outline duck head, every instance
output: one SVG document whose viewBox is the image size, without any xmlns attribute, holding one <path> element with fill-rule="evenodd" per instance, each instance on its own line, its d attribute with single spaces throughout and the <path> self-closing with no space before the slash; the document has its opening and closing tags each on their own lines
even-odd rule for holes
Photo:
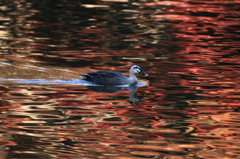
<svg viewBox="0 0 240 159">
<path fill-rule="evenodd" d="M 135 64 L 131 67 L 130 72 L 130 73 L 139 74 L 146 76 L 147 76 L 149 75 L 145 73 L 142 69 L 140 65 L 136 64 Z"/>
</svg>

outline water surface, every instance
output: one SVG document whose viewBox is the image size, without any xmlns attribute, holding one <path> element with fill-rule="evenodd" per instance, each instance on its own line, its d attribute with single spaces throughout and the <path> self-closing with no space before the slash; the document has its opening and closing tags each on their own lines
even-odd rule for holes
<svg viewBox="0 0 240 159">
<path fill-rule="evenodd" d="M 62 0 L 54 1 L 32 1 L 28 0 L 16 1 L 6 1 L 0 2 L 0 98 L 0 128 L 1 158 L 38 158 L 125 159 L 137 159 L 148 158 L 157 159 L 176 158 L 180 159 L 219 158 L 239 158 L 239 92 L 239 76 L 240 72 L 239 61 L 239 2 L 231 0 L 225 1 L 212 0 L 192 1 L 124 1 L 112 0 L 90 1 L 66 1 Z M 109 70 L 118 71 L 127 76 L 129 68 L 135 63 L 140 64 L 149 77 L 137 76 L 144 84 L 134 87 L 92 87 L 81 82 L 79 75 L 87 72 L 99 70 Z"/>
</svg>

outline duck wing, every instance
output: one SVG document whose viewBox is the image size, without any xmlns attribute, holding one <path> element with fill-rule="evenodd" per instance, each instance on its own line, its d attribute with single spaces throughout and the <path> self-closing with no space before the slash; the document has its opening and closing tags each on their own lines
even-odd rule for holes
<svg viewBox="0 0 240 159">
<path fill-rule="evenodd" d="M 80 76 L 84 78 L 82 79 L 93 82 L 97 84 L 104 85 L 122 85 L 127 84 L 128 80 L 124 75 L 119 72 L 113 71 L 98 71 L 94 72 L 86 73 L 87 74 L 83 75 Z"/>
</svg>

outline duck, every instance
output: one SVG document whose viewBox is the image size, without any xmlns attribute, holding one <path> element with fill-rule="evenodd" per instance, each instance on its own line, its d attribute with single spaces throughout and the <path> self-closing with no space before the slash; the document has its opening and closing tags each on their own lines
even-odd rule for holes
<svg viewBox="0 0 240 159">
<path fill-rule="evenodd" d="M 140 74 L 146 76 L 148 75 L 143 70 L 140 65 L 136 64 L 133 64 L 129 71 L 129 77 L 124 76 L 122 73 L 115 71 L 102 71 L 90 72 L 79 76 L 81 77 L 86 81 L 92 82 L 99 85 L 106 85 L 110 86 L 119 85 L 128 85 L 137 84 L 138 80 L 136 76 L 136 74 Z"/>
</svg>

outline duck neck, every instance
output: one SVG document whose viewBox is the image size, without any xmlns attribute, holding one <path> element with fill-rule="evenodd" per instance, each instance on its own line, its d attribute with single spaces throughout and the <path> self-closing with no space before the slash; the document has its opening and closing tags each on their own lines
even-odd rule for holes
<svg viewBox="0 0 240 159">
<path fill-rule="evenodd" d="M 137 78 L 135 74 L 130 72 L 130 77 L 128 78 L 131 85 L 132 84 L 138 82 Z"/>
</svg>

